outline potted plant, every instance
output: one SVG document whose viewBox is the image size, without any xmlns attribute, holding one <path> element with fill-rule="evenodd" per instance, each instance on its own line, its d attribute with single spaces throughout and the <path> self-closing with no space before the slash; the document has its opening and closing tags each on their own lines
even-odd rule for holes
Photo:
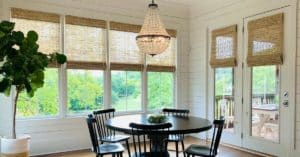
<svg viewBox="0 0 300 157">
<path fill-rule="evenodd" d="M 19 157 L 28 156 L 29 148 L 29 136 L 16 136 L 16 111 L 19 94 L 25 90 L 29 97 L 33 97 L 36 90 L 39 88 L 43 87 L 44 81 L 44 71 L 49 63 L 53 63 L 64 64 L 67 59 L 65 55 L 57 53 L 50 54 L 48 55 L 38 51 L 39 47 L 37 43 L 38 39 L 38 34 L 34 31 L 29 31 L 25 36 L 23 32 L 13 30 L 15 25 L 14 23 L 7 21 L 2 21 L 0 24 L 0 93 L 4 93 L 5 95 L 10 96 L 11 90 L 15 90 L 14 94 L 13 109 L 13 124 L 12 133 L 11 137 L 5 138 L 1 138 L 1 150 L 3 156 L 17 156 Z"/>
</svg>

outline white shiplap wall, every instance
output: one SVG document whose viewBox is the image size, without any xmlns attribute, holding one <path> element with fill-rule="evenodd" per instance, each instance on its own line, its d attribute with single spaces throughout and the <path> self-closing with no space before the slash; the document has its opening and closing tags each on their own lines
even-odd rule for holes
<svg viewBox="0 0 300 157">
<path fill-rule="evenodd" d="M 300 1 L 298 0 L 297 15 L 297 55 L 296 66 L 297 64 L 296 71 L 296 150 L 295 155 L 300 154 Z"/>
<path fill-rule="evenodd" d="M 116 0 L 66 0 L 62 1 L 44 0 L 43 1 L 37 0 L 0 0 L 0 19 L 10 19 L 9 11 L 11 7 L 15 7 L 48 12 L 54 12 L 63 15 L 69 14 L 74 15 L 92 18 L 139 24 L 143 22 L 148 1 L 134 0 L 128 0 L 124 1 Z M 35 155 L 44 154 L 89 148 L 91 147 L 88 133 L 84 117 L 60 117 L 60 118 L 32 120 L 23 120 L 17 122 L 17 134 L 25 133 L 31 135 L 31 155 Z M 160 7 L 163 20 L 167 28 L 177 29 L 179 34 L 178 39 L 178 58 L 177 60 L 178 66 L 176 78 L 177 87 L 176 91 L 177 95 L 176 99 L 178 107 L 184 108 L 188 102 L 188 51 L 189 36 L 188 17 L 188 8 L 183 6 L 176 5 L 164 2 L 160 2 Z M 0 136 L 7 136 L 10 132 L 12 115 L 11 98 L 0 95 Z"/>
<path fill-rule="evenodd" d="M 207 35 L 207 29 L 212 26 L 218 25 L 222 25 L 222 23 L 232 23 L 241 24 L 244 17 L 250 16 L 270 10 L 278 8 L 289 5 L 296 6 L 296 0 L 263 0 L 265 1 L 257 0 L 251 0 L 235 1 L 233 0 L 234 3 L 229 3 L 223 7 L 211 10 L 204 13 L 199 8 L 199 6 L 192 6 L 190 10 L 190 43 L 189 66 L 189 104 L 193 114 L 202 117 L 206 117 L 207 113 L 207 83 L 214 80 L 207 80 L 208 62 L 209 64 L 207 47 L 208 42 Z M 299 40 L 300 36 L 300 4 L 298 7 L 298 23 L 297 64 L 297 74 L 296 105 L 296 117 L 297 117 L 294 121 L 296 124 L 296 134 L 295 140 L 296 144 L 296 149 L 291 148 L 291 152 L 292 156 L 299 156 L 300 152 L 300 44 Z M 291 130 L 295 129 L 295 128 L 288 128 Z"/>
</svg>

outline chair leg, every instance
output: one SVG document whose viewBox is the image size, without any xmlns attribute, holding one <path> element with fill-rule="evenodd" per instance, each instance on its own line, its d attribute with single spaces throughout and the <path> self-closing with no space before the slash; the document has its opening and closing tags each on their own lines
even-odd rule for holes
<svg viewBox="0 0 300 157">
<path fill-rule="evenodd" d="M 168 151 L 168 141 L 166 141 L 165 144 L 165 151 Z"/>
<path fill-rule="evenodd" d="M 178 141 L 175 142 L 176 146 L 176 157 L 178 157 L 179 153 L 178 148 Z"/>
<path fill-rule="evenodd" d="M 185 148 L 184 145 L 184 141 L 181 141 L 182 149 L 182 150 L 184 153 Z M 185 156 L 183 157 L 186 157 L 185 153 L 182 154 Z"/>
<path fill-rule="evenodd" d="M 121 157 L 123 157 L 123 153 L 121 151 L 120 156 Z M 129 155 L 129 157 L 130 157 L 130 156 Z"/>
<path fill-rule="evenodd" d="M 129 144 L 128 140 L 126 140 L 127 149 L 129 157 L 131 157 L 130 147 Z"/>
</svg>

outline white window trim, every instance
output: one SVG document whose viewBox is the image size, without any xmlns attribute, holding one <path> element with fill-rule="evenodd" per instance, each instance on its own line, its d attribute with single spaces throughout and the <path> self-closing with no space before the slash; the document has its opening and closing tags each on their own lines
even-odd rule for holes
<svg viewBox="0 0 300 157">
<path fill-rule="evenodd" d="M 40 120 L 55 119 L 81 117 L 86 117 L 87 114 L 92 114 L 89 112 L 84 112 L 77 114 L 72 114 L 68 113 L 67 75 L 67 69 L 65 64 L 58 68 L 58 114 L 54 116 L 38 116 L 19 118 L 16 120 L 21 121 Z M 104 89 L 103 101 L 104 109 L 112 108 L 111 99 L 111 73 L 109 55 L 110 49 L 110 21 L 106 19 L 107 23 L 107 27 L 106 32 L 104 35 L 105 40 L 104 40 L 106 47 L 106 60 L 107 66 L 105 70 L 103 70 L 104 82 L 103 91 Z M 118 111 L 115 115 L 124 115 L 142 113 L 157 113 L 160 109 L 154 110 L 147 110 L 148 102 L 148 77 L 147 72 L 145 68 L 141 72 L 141 110 L 131 111 Z M 66 50 L 65 31 L 65 15 L 60 14 L 60 49 L 63 54 Z M 177 80 L 178 78 L 178 68 L 173 74 L 173 107 L 178 107 L 178 90 L 177 86 L 179 85 Z M 178 59 L 178 55 L 179 45 L 179 36 L 177 36 L 177 48 L 175 65 L 177 68 Z M 146 56 L 144 58 L 145 60 L 144 65 L 146 68 Z"/>
</svg>

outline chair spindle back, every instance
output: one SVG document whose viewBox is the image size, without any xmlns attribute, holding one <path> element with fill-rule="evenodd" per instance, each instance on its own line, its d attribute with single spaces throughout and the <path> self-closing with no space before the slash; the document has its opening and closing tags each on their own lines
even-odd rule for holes
<svg viewBox="0 0 300 157">
<path fill-rule="evenodd" d="M 96 119 L 92 117 L 89 115 L 90 116 L 86 119 L 90 135 L 91 141 L 93 146 L 93 150 L 95 153 L 99 153 L 99 151 L 100 151 L 98 146 L 99 146 L 98 140 L 97 129 L 96 123 Z"/>
<path fill-rule="evenodd" d="M 96 120 L 100 140 L 102 140 L 102 138 L 111 136 L 115 136 L 115 131 L 111 129 L 109 129 L 105 126 L 105 122 L 109 119 L 114 117 L 115 115 L 115 109 L 105 109 L 103 110 L 94 111 L 93 113 L 94 117 Z"/>
<path fill-rule="evenodd" d="M 190 115 L 189 114 L 190 111 L 186 109 L 178 109 L 164 108 L 162 111 L 163 114 L 169 116 L 174 116 L 186 118 Z"/>
<path fill-rule="evenodd" d="M 213 123 L 214 127 L 213 131 L 213 135 L 210 149 L 210 155 L 217 155 L 217 151 L 220 143 L 222 133 L 224 126 L 225 120 L 223 119 L 219 120 L 214 120 Z"/>
</svg>

